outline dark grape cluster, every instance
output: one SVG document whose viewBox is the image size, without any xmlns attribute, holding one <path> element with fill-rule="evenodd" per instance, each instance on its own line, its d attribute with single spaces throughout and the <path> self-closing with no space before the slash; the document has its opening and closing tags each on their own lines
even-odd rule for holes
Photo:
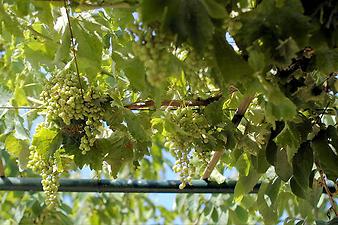
<svg viewBox="0 0 338 225">
<path fill-rule="evenodd" d="M 44 192 L 46 196 L 46 204 L 50 207 L 54 207 L 58 204 L 57 193 L 59 185 L 59 171 L 57 162 L 54 156 L 55 155 L 47 156 L 43 156 L 37 151 L 35 146 L 30 146 L 30 152 L 29 161 L 27 166 L 33 170 L 34 171 L 41 174 L 42 180 L 41 182 L 43 187 Z M 57 154 L 57 151 L 56 153 L 53 154 Z"/>
<path fill-rule="evenodd" d="M 90 150 L 95 141 L 95 136 L 99 134 L 99 130 L 102 125 L 101 120 L 104 114 L 101 104 L 104 100 L 100 92 L 99 88 L 93 87 L 87 87 L 85 88 L 81 85 L 85 85 L 84 79 L 80 80 L 76 73 L 61 74 L 61 73 L 53 76 L 47 85 L 45 90 L 41 93 L 41 97 L 47 105 L 47 121 L 54 121 L 61 118 L 62 122 L 67 126 L 71 124 L 74 121 L 82 121 L 84 124 L 79 148 L 83 154 Z"/>
</svg>

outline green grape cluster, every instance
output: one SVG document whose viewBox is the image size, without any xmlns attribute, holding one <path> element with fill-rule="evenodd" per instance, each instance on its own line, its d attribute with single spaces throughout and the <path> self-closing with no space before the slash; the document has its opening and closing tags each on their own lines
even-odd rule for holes
<svg viewBox="0 0 338 225">
<path fill-rule="evenodd" d="M 54 207 L 58 204 L 57 193 L 59 185 L 59 172 L 57 167 L 57 163 L 55 157 L 51 156 L 47 158 L 38 153 L 35 146 L 30 146 L 30 152 L 29 161 L 27 166 L 33 170 L 34 171 L 41 174 L 42 179 L 41 183 L 43 187 L 43 190 L 46 196 L 46 203 L 50 208 Z M 58 153 L 53 153 L 56 154 Z"/>
<path fill-rule="evenodd" d="M 66 74 L 61 73 L 54 75 L 46 86 L 45 90 L 41 94 L 42 99 L 47 103 L 47 120 L 53 120 L 57 118 L 61 118 L 66 125 L 70 125 L 72 119 L 78 120 L 80 119 L 84 119 L 83 110 L 84 100 L 82 97 L 81 85 L 77 76 L 75 73 L 68 73 Z"/>
<path fill-rule="evenodd" d="M 167 144 L 173 151 L 174 155 L 177 159 L 173 169 L 175 172 L 180 174 L 180 178 L 181 182 L 180 187 L 181 189 L 185 187 L 187 183 L 191 183 L 193 177 L 195 172 L 195 168 L 191 163 L 191 159 L 194 153 L 197 153 L 195 147 L 197 146 L 197 142 L 202 138 L 203 139 L 202 135 L 205 131 L 202 125 L 203 119 L 197 112 L 190 108 L 185 107 L 177 109 L 174 113 L 170 114 L 169 120 L 178 126 L 177 132 L 169 133 L 167 137 Z M 199 153 L 202 155 L 202 152 Z"/>
<path fill-rule="evenodd" d="M 100 103 L 102 99 L 101 94 L 99 94 L 99 90 L 97 89 L 91 88 L 86 94 L 84 97 L 84 101 L 83 114 L 87 120 L 86 120 L 84 128 L 84 135 L 81 137 L 81 141 L 79 149 L 81 150 L 83 154 L 84 154 L 91 149 L 90 148 L 94 145 L 96 135 L 99 134 L 99 130 L 102 125 L 101 119 L 103 118 L 104 114 L 103 108 L 102 107 Z"/>
<path fill-rule="evenodd" d="M 104 112 L 101 103 L 104 99 L 101 94 L 99 88 L 93 87 L 82 87 L 85 83 L 83 79 L 79 80 L 78 76 L 74 73 L 70 73 L 66 74 L 57 74 L 53 76 L 46 88 L 41 94 L 42 98 L 47 105 L 47 120 L 50 121 L 58 120 L 60 118 L 66 126 L 70 125 L 72 122 L 77 121 L 83 124 L 83 131 L 81 131 L 81 136 L 79 149 L 81 150 L 82 154 L 86 154 L 94 144 L 96 135 L 99 134 L 99 131 L 102 125 L 101 119 L 103 118 Z"/>
<path fill-rule="evenodd" d="M 169 73 L 168 68 L 169 63 L 170 65 L 170 53 L 168 50 L 171 42 L 169 37 L 161 34 L 158 34 L 151 30 L 149 30 L 141 33 L 139 32 L 140 40 L 133 46 L 134 54 L 145 64 L 147 78 L 150 84 L 154 86 L 160 86 L 166 79 Z"/>
</svg>

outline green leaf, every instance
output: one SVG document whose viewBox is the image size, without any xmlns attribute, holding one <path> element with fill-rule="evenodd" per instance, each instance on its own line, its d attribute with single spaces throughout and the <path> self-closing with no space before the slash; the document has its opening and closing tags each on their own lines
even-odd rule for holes
<svg viewBox="0 0 338 225">
<path fill-rule="evenodd" d="M 338 176 L 338 156 L 329 145 L 328 140 L 328 135 L 327 130 L 321 130 L 312 141 L 311 145 L 314 151 L 315 155 L 315 160 L 318 160 L 321 167 L 329 178 L 335 180 Z"/>
<path fill-rule="evenodd" d="M 146 24 L 150 24 L 153 22 L 161 20 L 166 6 L 167 6 L 166 1 L 150 0 L 142 0 L 141 3 L 141 13 L 142 21 Z"/>
<path fill-rule="evenodd" d="M 301 143 L 306 140 L 307 136 L 307 135 L 312 129 L 311 123 L 307 121 L 303 121 L 305 122 L 298 123 L 292 122 L 288 122 L 286 123 L 284 128 L 280 134 L 274 139 L 276 143 L 279 147 L 283 147 L 287 150 L 288 161 L 291 162 L 294 155 L 297 151 L 300 146 Z"/>
<path fill-rule="evenodd" d="M 206 118 L 210 124 L 211 126 L 215 126 L 221 123 L 224 115 L 222 110 L 223 102 L 224 102 L 222 99 L 215 102 L 213 102 L 205 107 L 204 111 Z"/>
<path fill-rule="evenodd" d="M 227 13 L 225 9 L 224 5 L 219 2 L 216 1 L 218 0 L 201 0 L 202 3 L 206 9 L 210 17 L 216 19 L 224 19 L 227 15 Z"/>
<path fill-rule="evenodd" d="M 124 70 L 132 88 L 136 91 L 138 91 L 147 92 L 146 81 L 146 76 L 145 69 L 143 64 L 139 59 L 135 58 L 127 61 L 123 61 L 124 66 Z"/>
<path fill-rule="evenodd" d="M 187 0 L 185 1 L 180 1 L 179 8 L 175 7 L 172 9 L 176 8 L 176 15 L 169 15 L 172 17 L 168 20 L 171 26 L 175 33 L 178 33 L 179 39 L 183 40 L 188 39 L 197 52 L 201 53 L 205 50 L 209 43 L 212 37 L 214 31 L 214 27 L 208 15 L 207 11 L 200 1 L 196 0 Z"/>
<path fill-rule="evenodd" d="M 17 85 L 14 92 L 14 97 L 15 101 L 18 106 L 25 106 L 29 105 L 25 91 L 23 88 L 23 81 L 21 84 L 17 84 Z"/>
<path fill-rule="evenodd" d="M 263 53 L 258 50 L 257 50 L 252 47 L 250 47 L 248 48 L 249 56 L 248 62 L 251 68 L 255 71 L 263 71 L 265 66 L 265 57 Z"/>
<path fill-rule="evenodd" d="M 280 179 L 278 178 L 275 180 L 271 180 L 269 184 L 265 183 L 262 183 L 258 193 L 257 196 L 257 207 L 260 213 L 263 217 L 265 224 L 274 224 L 278 218 L 275 201 L 275 199 L 278 193 L 280 185 Z"/>
<path fill-rule="evenodd" d="M 338 150 L 338 128 L 333 127 L 335 126 L 329 125 L 327 129 L 329 141 L 334 148 L 335 148 L 337 152 Z"/>
<path fill-rule="evenodd" d="M 247 63 L 234 51 L 230 45 L 226 42 L 224 34 L 219 32 L 214 35 L 213 44 L 213 51 L 217 68 L 221 74 L 215 77 L 216 81 L 225 86 L 227 86 L 228 81 L 237 81 L 249 78 L 253 72 Z"/>
<path fill-rule="evenodd" d="M 58 63 L 63 62 L 63 63 L 68 62 L 70 56 L 71 50 L 71 46 L 70 42 L 71 42 L 69 30 L 69 28 L 67 24 L 64 28 L 64 31 L 61 38 L 59 45 L 58 45 L 54 59 L 54 63 Z"/>
<path fill-rule="evenodd" d="M 265 173 L 266 171 L 270 166 L 270 165 L 266 158 L 266 149 L 259 149 L 257 156 L 251 155 L 251 161 L 256 170 L 260 173 Z"/>
<path fill-rule="evenodd" d="M 0 85 L 0 97 L 1 95 L 0 101 L 0 105 L 2 106 L 6 106 L 9 102 L 9 101 L 12 97 L 12 96 L 11 92 L 5 87 L 6 86 Z M 8 110 L 4 109 L 0 109 L 0 120 Z"/>
<path fill-rule="evenodd" d="M 284 149 L 280 149 L 278 150 L 277 150 L 275 167 L 275 171 L 280 178 L 284 181 L 287 182 L 290 178 L 292 175 L 292 167 L 288 160 L 286 150 Z"/>
<path fill-rule="evenodd" d="M 240 221 L 240 224 L 247 224 L 247 223 L 249 216 L 248 211 L 242 207 L 241 206 L 237 206 L 235 210 L 234 211 L 237 216 L 237 217 Z"/>
<path fill-rule="evenodd" d="M 61 133 L 57 130 L 49 129 L 42 126 L 39 126 L 36 130 L 36 132 L 33 137 L 32 144 L 32 145 L 36 147 L 36 151 L 40 154 L 44 156 L 48 156 L 54 153 L 60 146 L 62 142 L 62 137 Z"/>
<path fill-rule="evenodd" d="M 268 95 L 268 101 L 265 108 L 266 112 L 266 117 L 270 120 L 268 121 L 285 120 L 292 120 L 296 116 L 297 110 L 296 112 L 297 107 L 296 106 L 290 99 L 286 97 L 278 90 L 276 90 L 273 86 L 269 86 L 268 89 L 270 93 Z"/>
<path fill-rule="evenodd" d="M 42 64 L 50 65 L 53 63 L 55 51 L 57 46 L 53 41 L 47 40 L 42 41 L 38 40 L 30 40 L 25 43 L 24 50 L 25 56 L 30 63 L 35 67 L 37 68 Z"/>
<path fill-rule="evenodd" d="M 270 139 L 268 142 L 267 146 L 266 147 L 266 159 L 270 164 L 275 166 L 276 165 L 277 157 L 277 153 L 278 149 L 276 143 L 272 140 Z"/>
<path fill-rule="evenodd" d="M 22 154 L 22 152 L 26 151 L 27 153 L 29 145 L 29 141 L 27 140 L 23 140 L 15 138 L 13 134 L 11 134 L 6 137 L 5 146 L 8 152 L 13 156 L 17 158 Z"/>
<path fill-rule="evenodd" d="M 251 167 L 247 176 L 243 175 L 240 175 L 238 182 L 236 184 L 234 191 L 234 199 L 236 202 L 240 202 L 245 194 L 248 194 L 253 188 L 257 182 L 260 177 L 261 173 L 260 175 L 253 167 Z"/>
<path fill-rule="evenodd" d="M 336 49 L 321 49 L 316 52 L 313 61 L 314 59 L 315 69 L 321 70 L 320 71 L 327 75 L 333 72 L 338 70 L 338 50 Z"/>
<path fill-rule="evenodd" d="M 37 16 L 41 22 L 45 23 L 46 24 L 51 28 L 52 28 L 54 24 L 52 23 L 54 22 L 53 19 L 54 18 L 52 14 L 52 8 L 51 3 L 47 2 L 32 1 L 32 2 L 34 6 L 37 10 Z"/>
<path fill-rule="evenodd" d="M 219 217 L 217 210 L 216 206 L 215 209 L 214 207 L 211 215 L 211 219 L 215 222 L 217 222 Z"/>
<path fill-rule="evenodd" d="M 23 35 L 22 30 L 19 28 L 21 27 L 17 20 L 7 13 L 10 11 L 5 10 L 3 6 L 3 4 L 1 4 L 0 7 L 0 17 L 3 22 L 4 22 L 5 28 L 8 32 L 17 37 L 22 37 Z"/>
<path fill-rule="evenodd" d="M 290 186 L 293 193 L 297 196 L 301 198 L 306 198 L 306 193 L 303 187 L 298 184 L 294 177 L 292 177 L 290 181 Z"/>
<path fill-rule="evenodd" d="M 73 24 L 74 33 L 78 46 L 77 56 L 79 61 L 79 68 L 80 72 L 86 74 L 91 81 L 96 77 L 97 73 L 101 71 L 102 53 L 102 49 L 103 45 L 102 42 L 102 38 L 98 36 L 97 32 L 92 31 L 87 29 L 89 22 L 80 23 L 74 19 Z"/>
<path fill-rule="evenodd" d="M 303 142 L 297 152 L 293 158 L 292 162 L 293 168 L 293 174 L 294 178 L 299 185 L 305 188 L 309 186 L 309 180 L 313 165 L 314 160 L 313 157 L 313 152 L 309 142 Z"/>
<path fill-rule="evenodd" d="M 104 160 L 111 166 L 110 170 L 110 174 L 114 177 L 116 177 L 121 168 L 128 162 L 132 162 L 134 156 L 133 147 L 131 141 L 125 133 L 119 132 L 115 132 L 108 138 L 97 139 L 92 150 L 95 155 L 95 151 L 104 151 L 106 154 Z M 99 160 L 94 160 L 97 161 Z"/>
</svg>

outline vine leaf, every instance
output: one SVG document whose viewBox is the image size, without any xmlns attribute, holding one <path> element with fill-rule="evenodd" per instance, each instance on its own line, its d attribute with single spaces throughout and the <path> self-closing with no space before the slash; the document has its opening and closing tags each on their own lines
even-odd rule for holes
<svg viewBox="0 0 338 225">
<path fill-rule="evenodd" d="M 290 181 L 290 186 L 293 193 L 297 196 L 304 199 L 306 198 L 306 193 L 303 187 L 298 184 L 294 177 L 292 177 Z"/>
<path fill-rule="evenodd" d="M 211 126 L 215 126 L 223 122 L 223 117 L 224 117 L 222 109 L 223 104 L 224 100 L 222 99 L 219 100 L 214 102 L 213 102 L 207 105 L 204 110 L 206 118 Z"/>
<path fill-rule="evenodd" d="M 142 21 L 147 24 L 151 24 L 153 22 L 160 20 L 164 12 L 164 9 L 167 5 L 165 1 L 151 0 L 144 0 L 142 1 L 141 2 L 141 11 Z"/>
<path fill-rule="evenodd" d="M 251 155 L 251 161 L 256 170 L 260 173 L 265 173 L 266 171 L 270 166 L 270 165 L 266 158 L 266 149 L 259 149 L 257 156 Z"/>
<path fill-rule="evenodd" d="M 266 224 L 270 224 L 274 222 L 278 217 L 278 216 L 276 208 L 276 198 L 278 194 L 281 184 L 281 179 L 277 178 L 273 180 L 272 180 L 268 183 L 263 183 L 260 188 L 257 197 L 257 206 L 259 209 L 260 213 L 261 213 Z"/>
<path fill-rule="evenodd" d="M 55 56 L 53 61 L 54 63 L 67 62 L 69 61 L 70 54 L 71 50 L 70 39 L 71 39 L 69 31 L 68 25 L 67 23 L 63 29 L 63 31 L 59 46 L 57 48 Z"/>
<path fill-rule="evenodd" d="M 330 144 L 336 149 L 337 152 L 338 148 L 338 129 L 331 125 L 329 125 L 327 129 L 329 140 Z"/>
<path fill-rule="evenodd" d="M 202 5 L 203 4 L 207 11 L 210 17 L 216 19 L 223 19 L 227 17 L 227 13 L 224 6 L 219 2 L 215 0 L 201 0 Z"/>
<path fill-rule="evenodd" d="M 306 121 L 304 122 L 298 123 L 292 122 L 288 122 L 286 123 L 284 128 L 278 136 L 274 139 L 276 143 L 279 147 L 283 147 L 286 149 L 287 153 L 288 161 L 291 163 L 293 157 L 299 148 L 302 142 L 306 140 L 307 136 L 307 135 L 312 129 L 311 123 Z"/>
<path fill-rule="evenodd" d="M 237 81 L 241 80 L 246 79 L 251 76 L 253 71 L 249 66 L 248 63 L 243 60 L 232 48 L 226 41 L 223 33 L 215 33 L 213 41 L 213 48 L 215 60 L 218 69 L 220 73 L 219 76 L 217 72 L 215 79 L 221 84 L 225 86 L 230 81 Z"/>
<path fill-rule="evenodd" d="M 135 159 L 142 159 L 145 153 L 148 153 L 148 148 L 151 147 L 151 141 L 150 134 L 149 130 L 151 125 L 150 124 L 149 117 L 142 117 L 142 114 L 137 115 L 133 114 L 130 110 L 125 110 L 124 117 L 125 115 L 125 122 L 127 123 L 128 129 L 130 133 L 133 137 L 135 140 L 134 146 L 133 146 L 135 153 Z"/>
<path fill-rule="evenodd" d="M 124 70 L 132 88 L 137 91 L 147 92 L 147 90 L 146 85 L 147 87 L 146 79 L 146 75 L 144 66 L 140 60 L 136 58 L 128 60 L 129 61 L 124 60 L 122 65 L 124 66 Z"/>
<path fill-rule="evenodd" d="M 277 150 L 276 154 L 275 171 L 280 178 L 284 181 L 287 182 L 290 178 L 292 175 L 292 167 L 288 160 L 287 155 L 287 153 L 285 149 L 281 149 Z"/>
<path fill-rule="evenodd" d="M 329 145 L 328 138 L 328 134 L 327 130 L 320 130 L 316 137 L 312 140 L 311 145 L 313 149 L 315 154 L 315 158 L 318 160 L 321 167 L 324 171 L 328 178 L 334 180 L 338 177 L 338 156 Z"/>
<path fill-rule="evenodd" d="M 21 169 L 25 169 L 28 162 L 29 150 L 29 140 L 24 140 L 18 139 L 12 134 L 11 134 L 7 136 L 5 142 L 5 146 L 7 150 L 10 154 L 11 155 L 17 158 L 18 158 L 20 167 Z"/>
<path fill-rule="evenodd" d="M 239 179 L 235 187 L 234 192 L 234 198 L 235 202 L 240 202 L 245 194 L 249 193 L 253 188 L 259 179 L 261 175 L 252 167 L 251 167 L 247 176 L 245 175 L 240 175 Z"/>
<path fill-rule="evenodd" d="M 108 138 L 106 138 L 98 139 L 95 143 L 94 147 L 91 151 L 95 152 L 97 149 L 101 149 L 98 151 L 105 151 L 107 154 L 104 159 L 110 166 L 110 172 L 113 177 L 116 177 L 122 166 L 123 166 L 128 162 L 132 161 L 134 157 L 134 153 L 132 148 L 131 141 L 125 134 L 121 132 L 117 133 L 115 132 L 113 135 Z"/>
<path fill-rule="evenodd" d="M 8 32 L 16 36 L 17 37 L 22 37 L 23 35 L 21 28 L 20 30 L 20 25 L 18 21 L 11 17 L 6 11 L 3 6 L 3 4 L 1 4 L 0 9 L 0 17 L 3 22 L 4 22 L 5 28 Z"/>
<path fill-rule="evenodd" d="M 80 72 L 84 73 L 88 76 L 91 81 L 96 77 L 97 73 L 101 71 L 102 51 L 102 38 L 100 38 L 94 30 L 88 30 L 83 27 L 77 20 L 76 23 L 72 23 L 72 27 L 74 31 L 74 35 L 78 44 L 78 49 L 77 54 Z M 84 25 L 90 22 L 83 21 Z M 91 26 L 85 26 L 87 28 Z"/>
<path fill-rule="evenodd" d="M 1 95 L 0 102 L 0 106 L 5 106 L 10 102 L 8 101 L 12 98 L 12 94 L 5 86 L 1 85 L 0 85 L 0 97 Z M 0 109 L 0 120 L 3 117 L 8 110 L 6 109 Z"/>
<path fill-rule="evenodd" d="M 293 168 L 293 177 L 300 187 L 307 189 L 308 186 L 309 188 L 309 180 L 313 165 L 314 161 L 313 156 L 313 151 L 311 147 L 309 142 L 303 142 L 297 152 L 293 158 L 292 162 Z"/>
<path fill-rule="evenodd" d="M 184 1 L 180 1 L 180 5 L 177 12 L 177 19 L 175 24 L 178 29 L 179 36 L 184 39 L 188 38 L 194 48 L 200 53 L 204 51 L 212 37 L 214 31 L 214 27 L 208 15 L 207 11 L 200 1 L 192 0 L 188 0 Z"/>
<path fill-rule="evenodd" d="M 288 98 L 282 93 L 278 90 L 277 91 L 274 87 L 270 86 L 268 89 L 267 93 L 268 101 L 265 106 L 266 114 L 267 119 L 271 122 L 278 120 L 292 120 L 296 115 L 296 110 L 297 108 L 295 104 Z"/>
<path fill-rule="evenodd" d="M 54 130 L 46 128 L 42 126 L 41 126 L 36 129 L 36 132 L 34 136 L 33 135 L 32 145 L 36 147 L 36 151 L 43 156 L 48 156 L 54 153 L 61 145 L 62 141 L 62 137 L 61 133 L 57 130 Z"/>
<path fill-rule="evenodd" d="M 321 49 L 316 52 L 314 57 L 313 58 L 314 64 L 316 69 L 319 69 L 322 73 L 326 74 L 330 74 L 333 71 L 337 71 L 338 69 L 338 50 L 336 49 Z"/>
</svg>

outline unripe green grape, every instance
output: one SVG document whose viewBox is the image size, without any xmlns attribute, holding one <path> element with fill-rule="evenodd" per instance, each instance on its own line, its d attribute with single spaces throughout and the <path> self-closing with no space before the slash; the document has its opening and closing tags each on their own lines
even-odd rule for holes
<svg viewBox="0 0 338 225">
<path fill-rule="evenodd" d="M 60 117 L 65 125 L 71 125 L 72 122 L 78 120 L 86 120 L 85 133 L 80 132 L 83 137 L 80 144 L 80 150 L 83 154 L 90 150 L 90 147 L 94 145 L 95 137 L 98 133 L 102 124 L 101 120 L 104 115 L 103 109 L 101 108 L 99 99 L 100 99 L 102 95 L 99 88 L 88 87 L 87 89 L 81 91 L 78 76 L 74 73 L 70 73 L 66 74 L 57 74 L 53 76 L 48 85 L 46 85 L 46 89 L 42 92 L 41 97 L 47 104 L 47 120 L 50 121 L 58 120 Z M 80 121 L 81 124 L 84 121 Z"/>
<path fill-rule="evenodd" d="M 42 179 L 41 183 L 45 194 L 46 196 L 46 203 L 48 207 L 54 207 L 58 204 L 57 195 L 58 188 L 59 184 L 58 180 L 59 178 L 59 174 L 57 170 L 53 171 L 54 166 L 56 169 L 57 160 L 53 157 L 49 158 L 45 158 L 37 152 L 35 147 L 31 145 L 30 149 L 30 153 L 28 165 L 28 168 L 30 168 L 34 171 L 41 174 Z"/>
</svg>

